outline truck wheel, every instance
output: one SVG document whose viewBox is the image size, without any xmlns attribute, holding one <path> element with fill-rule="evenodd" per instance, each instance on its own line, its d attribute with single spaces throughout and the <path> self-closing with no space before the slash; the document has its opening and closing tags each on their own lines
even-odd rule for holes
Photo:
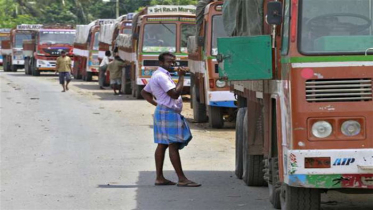
<svg viewBox="0 0 373 210">
<path fill-rule="evenodd" d="M 308 188 L 301 188 L 288 186 L 287 184 L 283 184 L 281 187 L 281 196 L 280 194 L 281 202 L 281 209 L 284 210 L 293 210 L 297 209 L 306 210 L 319 210 L 320 208 L 320 193 L 318 189 Z"/>
<path fill-rule="evenodd" d="M 244 182 L 249 186 L 266 186 L 267 184 L 264 178 L 264 170 L 263 155 L 250 155 L 248 152 L 249 148 L 248 141 L 248 114 L 245 114 L 244 118 L 243 129 L 243 175 L 242 177 Z"/>
<path fill-rule="evenodd" d="M 242 179 L 243 171 L 243 123 L 244 117 L 246 113 L 246 108 L 239 108 L 237 115 L 236 128 L 236 136 L 235 155 L 235 173 L 237 178 Z"/>
<path fill-rule="evenodd" d="M 32 71 L 32 75 L 35 76 L 40 76 L 40 72 L 36 66 L 36 62 L 37 61 L 33 60 Z"/>
<path fill-rule="evenodd" d="M 29 58 L 25 58 L 24 65 L 25 75 L 28 75 L 29 62 Z"/>
<path fill-rule="evenodd" d="M 224 121 L 222 111 L 220 107 L 210 106 L 208 106 L 208 111 L 209 123 L 212 128 L 222 128 L 224 125 Z"/>
<path fill-rule="evenodd" d="M 198 103 L 197 94 L 197 89 L 194 85 L 192 88 L 192 99 L 193 113 L 194 121 L 198 123 L 207 122 L 208 120 L 208 118 L 206 114 L 206 105 L 199 102 Z"/>
<path fill-rule="evenodd" d="M 16 65 L 12 65 L 11 68 L 12 73 L 13 72 L 17 72 L 17 66 Z"/>
<path fill-rule="evenodd" d="M 138 99 L 143 99 L 142 94 L 141 96 L 141 92 L 143 88 L 144 87 L 140 85 L 136 85 L 136 89 L 135 98 Z"/>
<path fill-rule="evenodd" d="M 8 63 L 6 58 L 4 55 L 3 62 L 3 71 L 6 72 L 8 71 Z"/>
<path fill-rule="evenodd" d="M 268 184 L 269 192 L 269 199 L 275 209 L 281 209 L 281 201 L 280 197 L 281 191 L 281 184 L 279 178 L 279 173 L 278 158 L 271 158 L 269 164 L 269 172 L 270 180 Z"/>
<path fill-rule="evenodd" d="M 86 81 L 92 81 L 92 79 L 93 73 L 91 72 L 87 72 L 86 75 Z"/>
</svg>

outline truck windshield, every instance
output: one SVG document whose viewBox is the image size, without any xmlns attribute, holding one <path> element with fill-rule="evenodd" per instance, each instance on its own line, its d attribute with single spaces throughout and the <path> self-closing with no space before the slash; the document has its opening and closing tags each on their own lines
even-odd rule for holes
<svg viewBox="0 0 373 210">
<path fill-rule="evenodd" d="M 187 47 L 188 37 L 190 36 L 194 36 L 196 31 L 196 26 L 193 24 L 182 24 L 181 27 L 181 47 L 180 51 L 183 53 L 188 53 Z"/>
<path fill-rule="evenodd" d="M 303 54 L 363 54 L 367 48 L 373 48 L 373 30 L 372 26 L 373 12 L 373 0 L 303 0 L 301 3 L 300 20 L 299 25 L 300 29 L 299 34 L 299 51 Z"/>
<path fill-rule="evenodd" d="M 15 37 L 15 48 L 23 48 L 23 40 L 30 40 L 32 39 L 32 35 L 30 34 L 16 34 Z"/>
<path fill-rule="evenodd" d="M 214 15 L 212 19 L 212 46 L 211 53 L 212 55 L 216 55 L 218 54 L 217 45 L 217 38 L 226 37 L 227 37 L 226 31 L 224 29 L 223 24 L 223 20 L 222 15 Z"/>
<path fill-rule="evenodd" d="M 75 35 L 75 31 L 43 31 L 39 32 L 40 37 L 39 42 L 41 44 L 68 44 L 72 45 L 74 40 Z"/>
<path fill-rule="evenodd" d="M 167 51 L 172 52 L 176 52 L 176 24 L 146 24 L 144 30 L 143 52 L 162 52 Z"/>
</svg>

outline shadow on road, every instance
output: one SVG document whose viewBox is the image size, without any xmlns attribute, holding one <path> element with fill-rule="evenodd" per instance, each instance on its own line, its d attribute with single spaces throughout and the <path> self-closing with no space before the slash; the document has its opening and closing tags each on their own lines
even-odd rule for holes
<svg viewBox="0 0 373 210">
<path fill-rule="evenodd" d="M 106 184 L 98 185 L 98 188 L 123 188 L 123 190 L 130 188 L 137 188 L 136 197 L 137 204 L 135 209 L 147 210 L 170 209 L 176 209 L 180 210 L 187 209 L 201 210 L 210 209 L 253 209 L 271 209 L 267 197 L 267 188 L 263 187 L 255 188 L 249 188 L 244 185 L 241 180 L 236 179 L 233 172 L 229 171 L 185 171 L 188 178 L 194 181 L 201 183 L 203 187 L 194 188 L 171 186 L 154 186 L 155 171 L 140 171 L 137 184 L 117 184 L 119 185 Z M 164 176 L 173 181 L 177 181 L 174 171 L 165 171 Z"/>
<path fill-rule="evenodd" d="M 212 209 L 216 210 L 235 209 L 243 209 L 266 210 L 273 209 L 268 199 L 268 187 L 248 187 L 244 185 L 242 181 L 236 178 L 233 171 L 185 171 L 188 178 L 202 184 L 200 188 L 192 188 L 172 186 L 154 186 L 155 171 L 140 171 L 137 183 L 133 184 L 110 184 L 110 183 L 98 185 L 98 188 L 111 188 L 115 189 L 122 188 L 123 190 L 130 189 L 136 189 L 136 197 L 137 205 L 135 209 L 150 209 L 154 210 L 163 209 L 176 209 L 180 210 L 187 209 L 199 210 Z M 321 210 L 362 210 L 373 209 L 372 195 L 343 194 L 335 191 L 331 191 L 326 194 L 322 194 L 322 201 Z M 177 181 L 174 171 L 165 171 L 165 177 L 173 181 Z"/>
</svg>

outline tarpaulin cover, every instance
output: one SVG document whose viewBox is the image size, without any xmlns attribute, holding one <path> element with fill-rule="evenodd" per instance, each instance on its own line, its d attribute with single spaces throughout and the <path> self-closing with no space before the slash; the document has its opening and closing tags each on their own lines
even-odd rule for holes
<svg viewBox="0 0 373 210">
<path fill-rule="evenodd" d="M 250 36 L 259 35 L 263 34 L 263 24 L 264 16 L 263 12 L 264 0 L 225 0 L 223 8 L 223 18 L 224 26 L 225 30 L 229 36 Z"/>
<path fill-rule="evenodd" d="M 196 39 L 196 36 L 189 36 L 188 39 L 187 45 L 188 51 L 189 53 L 193 53 L 197 51 L 198 47 Z"/>
<path fill-rule="evenodd" d="M 127 48 L 131 48 L 132 46 L 132 35 L 128 34 L 119 34 L 119 35 L 116 40 L 116 42 L 117 46 Z"/>
<path fill-rule="evenodd" d="M 197 5 L 196 12 L 196 36 L 200 35 L 199 34 L 200 29 L 202 26 L 204 18 L 204 14 L 205 8 L 209 3 L 213 2 L 213 0 L 200 0 Z"/>
<path fill-rule="evenodd" d="M 99 42 L 105 43 L 108 44 L 112 44 L 112 40 L 114 31 L 116 24 L 103 24 L 105 25 L 101 25 L 99 38 Z"/>
<path fill-rule="evenodd" d="M 87 25 L 77 25 L 76 28 L 76 34 L 75 38 L 74 43 L 82 44 L 86 43 L 89 35 L 90 29 L 95 25 L 95 21 Z"/>
</svg>

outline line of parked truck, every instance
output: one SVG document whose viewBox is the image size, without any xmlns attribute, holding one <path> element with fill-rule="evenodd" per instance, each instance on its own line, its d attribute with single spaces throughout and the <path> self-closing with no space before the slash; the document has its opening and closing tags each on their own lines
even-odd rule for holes
<svg viewBox="0 0 373 210">
<path fill-rule="evenodd" d="M 320 209 L 320 193 L 330 190 L 345 191 L 349 193 L 373 193 L 373 80 L 373 47 L 373 0 L 354 0 L 342 2 L 338 0 L 323 1 L 307 0 L 284 0 L 280 1 L 264 0 L 238 1 L 200 0 L 197 6 L 158 6 L 148 7 L 137 13 L 130 13 L 113 20 L 97 20 L 87 25 L 76 25 L 76 31 L 65 28 L 50 28 L 41 25 L 31 26 L 22 25 L 12 30 L 0 29 L 1 51 L 5 71 L 14 71 L 25 66 L 26 74 L 38 75 L 45 70 L 52 70 L 60 50 L 65 49 L 74 59 L 73 76 L 89 81 L 98 73 L 98 66 L 106 50 L 116 52 L 122 59 L 135 62 L 123 69 L 122 92 L 141 98 L 140 92 L 158 66 L 157 56 L 160 52 L 169 51 L 177 55 L 177 65 L 188 67 L 190 71 L 185 82 L 186 92 L 191 93 L 191 103 L 195 122 L 209 122 L 212 127 L 221 129 L 227 116 L 236 116 L 236 176 L 241 179 L 249 186 L 261 186 L 268 185 L 270 201 L 274 208 L 287 210 L 310 209 Z M 62 33 L 74 36 L 74 39 L 47 39 Z M 174 72 L 173 79 L 178 79 Z"/>
</svg>

